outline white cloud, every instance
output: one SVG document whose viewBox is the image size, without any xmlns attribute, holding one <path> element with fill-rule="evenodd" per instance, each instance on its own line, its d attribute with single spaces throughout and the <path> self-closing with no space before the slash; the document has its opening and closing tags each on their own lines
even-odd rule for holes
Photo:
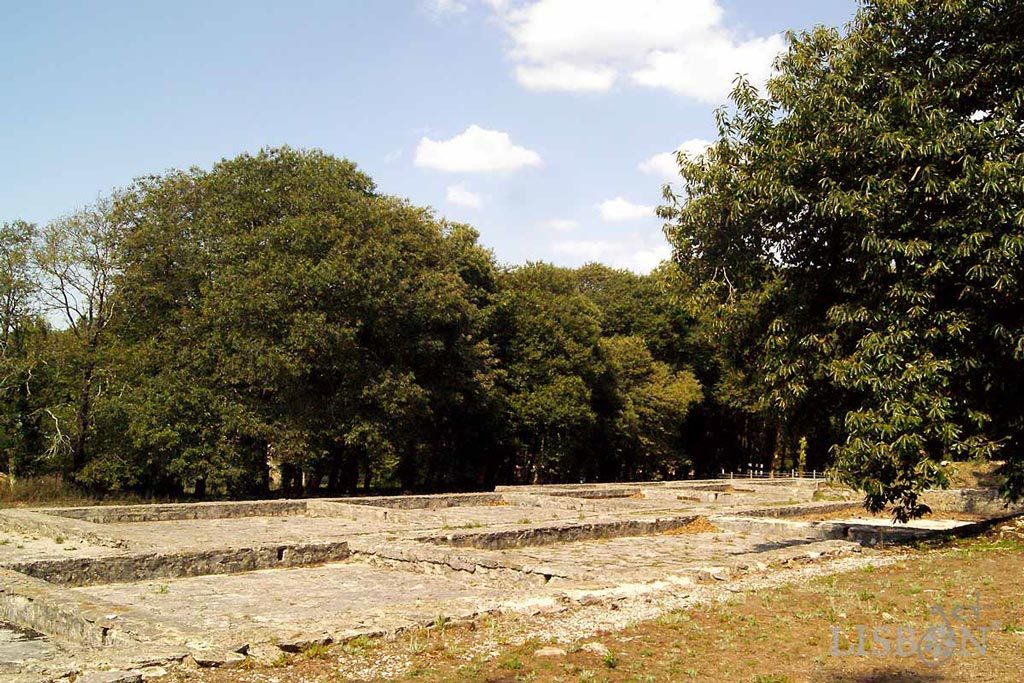
<svg viewBox="0 0 1024 683">
<path fill-rule="evenodd" d="M 691 157 L 696 157 L 704 154 L 714 142 L 699 138 L 694 138 L 683 142 L 676 150 L 682 152 Z"/>
<path fill-rule="evenodd" d="M 518 3 L 491 3 L 511 39 L 509 54 L 515 66 L 516 80 L 525 87 L 538 90 L 607 91 L 623 76 L 638 85 L 665 89 L 715 105 L 724 101 L 736 73 L 746 73 L 758 86 L 768 77 L 773 57 L 785 47 L 780 34 L 744 37 L 724 25 L 720 0 L 524 0 Z"/>
<path fill-rule="evenodd" d="M 702 42 L 686 45 L 680 50 L 657 51 L 648 55 L 644 67 L 631 73 L 632 80 L 639 85 L 667 89 L 681 95 L 688 96 L 709 104 L 718 104 L 726 99 L 737 73 L 746 74 L 754 84 L 762 85 L 770 74 L 774 57 L 785 48 L 785 40 L 777 34 L 762 38 L 756 38 L 743 42 L 737 42 L 725 32 L 715 32 Z"/>
<path fill-rule="evenodd" d="M 565 62 L 552 64 L 532 65 L 518 65 L 515 70 L 517 81 L 524 86 L 532 90 L 597 91 L 606 91 L 611 87 L 616 78 L 615 70 L 608 68 L 586 68 Z"/>
<path fill-rule="evenodd" d="M 575 266 L 590 262 L 600 262 L 614 267 L 623 268 L 642 273 L 650 272 L 662 262 L 671 258 L 672 249 L 663 239 L 647 240 L 634 236 L 625 240 L 568 240 L 556 242 L 551 245 L 551 251 L 567 264 Z"/>
<path fill-rule="evenodd" d="M 675 152 L 665 152 L 657 154 L 638 164 L 638 169 L 643 172 L 652 175 L 656 175 L 666 180 L 674 180 L 678 179 L 678 166 Z"/>
<path fill-rule="evenodd" d="M 542 166 L 542 160 L 538 152 L 513 144 L 508 133 L 485 129 L 473 124 L 462 133 L 448 140 L 433 140 L 427 137 L 422 138 L 417 148 L 414 162 L 416 166 L 452 172 L 480 172 L 509 171 L 530 166 Z"/>
<path fill-rule="evenodd" d="M 602 219 L 609 222 L 615 222 L 632 220 L 651 217 L 655 215 L 655 207 L 633 203 L 621 197 L 603 201 L 598 207 Z"/>
<path fill-rule="evenodd" d="M 470 191 L 463 182 L 459 184 L 448 186 L 446 192 L 446 198 L 449 203 L 456 205 L 475 209 L 483 207 L 483 198 L 480 194 Z"/>
<path fill-rule="evenodd" d="M 694 157 L 704 153 L 712 143 L 702 139 L 692 139 L 684 142 L 673 152 L 658 153 L 638 164 L 638 169 L 645 173 L 658 176 L 668 181 L 674 181 L 679 179 L 679 168 L 676 156 L 678 152 L 682 152 L 689 156 Z"/>
<path fill-rule="evenodd" d="M 545 228 L 557 232 L 570 232 L 574 230 L 578 227 L 578 222 L 571 219 L 562 219 L 557 218 L 544 221 L 541 225 Z"/>
<path fill-rule="evenodd" d="M 435 17 L 439 17 L 454 15 L 464 13 L 467 9 L 467 5 L 463 2 L 459 0 L 426 0 L 426 7 Z"/>
</svg>

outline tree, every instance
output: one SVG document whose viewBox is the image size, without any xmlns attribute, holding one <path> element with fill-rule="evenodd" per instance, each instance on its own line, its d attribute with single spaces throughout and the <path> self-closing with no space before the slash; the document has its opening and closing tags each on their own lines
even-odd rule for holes
<svg viewBox="0 0 1024 683">
<path fill-rule="evenodd" d="M 490 336 L 503 372 L 501 385 L 507 401 L 507 422 L 513 443 L 514 454 L 508 476 L 517 481 L 537 482 L 562 479 L 572 476 L 597 477 L 599 472 L 589 444 L 597 418 L 593 402 L 593 388 L 602 370 L 598 347 L 601 331 L 599 310 L 587 297 L 577 291 L 572 271 L 540 263 L 534 263 L 504 272 L 490 315 Z"/>
<path fill-rule="evenodd" d="M 576 270 L 535 263 L 504 271 L 490 313 L 490 334 L 501 369 L 500 385 L 506 406 L 506 423 L 512 450 L 508 478 L 518 481 L 614 480 L 626 478 L 672 476 L 689 470 L 682 432 L 687 412 L 702 397 L 699 383 L 686 367 L 673 367 L 654 358 L 649 334 L 657 349 L 672 318 L 660 280 L 594 264 Z"/>
<path fill-rule="evenodd" d="M 32 306 L 38 285 L 33 267 L 31 251 L 37 230 L 35 225 L 22 221 L 0 224 L 0 353 L 6 353 L 12 344 L 19 331 L 32 316 Z"/>
<path fill-rule="evenodd" d="M 679 369 L 691 363 L 698 351 L 693 345 L 694 318 L 678 299 L 692 288 L 684 274 L 671 264 L 665 263 L 650 273 L 643 275 L 597 263 L 589 263 L 573 271 L 578 291 L 592 301 L 600 310 L 602 334 L 606 336 L 640 336 L 656 359 L 666 362 Z"/>
<path fill-rule="evenodd" d="M 606 369 L 602 380 L 604 392 L 612 408 L 601 423 L 606 433 L 601 440 L 608 448 L 604 458 L 609 460 L 609 478 L 620 480 L 666 478 L 681 478 L 687 475 L 692 463 L 685 455 L 683 432 L 685 419 L 691 407 L 702 400 L 702 390 L 694 375 L 687 370 L 673 371 L 668 364 L 656 361 L 642 338 L 633 336 L 603 337 L 600 346 Z"/>
<path fill-rule="evenodd" d="M 38 454 L 40 438 L 38 418 L 31 400 L 31 388 L 34 364 L 31 349 L 31 337 L 42 324 L 33 308 L 38 285 L 32 261 L 32 248 L 36 235 L 36 226 L 22 221 L 0 224 L 0 449 L 6 454 L 1 465 L 6 473 L 19 475 L 31 472 L 31 463 Z"/>
<path fill-rule="evenodd" d="M 492 370 L 478 302 L 486 299 L 494 278 L 490 254 L 476 245 L 476 233 L 467 227 L 439 222 L 426 210 L 378 193 L 371 179 L 349 162 L 325 154 L 281 148 L 221 161 L 209 171 L 195 170 L 141 180 L 119 205 L 130 229 L 125 245 L 126 268 L 121 291 L 126 314 L 120 335 L 137 359 L 139 376 L 160 376 L 169 370 L 188 381 L 145 382 L 133 390 L 132 433 L 138 435 L 138 457 L 160 442 L 169 476 L 183 486 L 232 492 L 265 487 L 268 458 L 281 465 L 286 485 L 308 491 L 353 489 L 357 484 L 411 488 L 476 484 L 485 477 L 487 391 Z M 145 412 L 154 406 L 180 406 L 188 410 L 159 408 L 167 422 L 150 421 Z"/>
<path fill-rule="evenodd" d="M 57 323 L 67 330 L 60 357 L 75 380 L 67 397 L 67 405 L 74 415 L 62 427 L 59 407 L 52 411 L 55 444 L 67 442 L 70 453 L 70 472 L 76 477 L 87 464 L 87 444 L 91 428 L 92 410 L 97 392 L 102 391 L 102 383 L 97 382 L 97 373 L 101 368 L 107 329 L 112 319 L 115 305 L 114 288 L 119 269 L 118 248 L 121 232 L 112 209 L 112 199 L 101 199 L 95 204 L 48 224 L 41 232 L 33 255 L 40 278 L 39 292 L 44 311 L 57 319 Z"/>
<path fill-rule="evenodd" d="M 686 189 L 663 208 L 679 263 L 709 299 L 711 311 L 748 307 L 757 320 L 755 352 L 743 371 L 784 428 L 810 416 L 830 427 L 826 432 L 843 479 L 864 491 L 868 508 L 877 511 L 890 504 L 899 520 L 924 513 L 921 491 L 946 482 L 944 460 L 1003 457 L 1007 495 L 1024 493 L 1023 422 L 1013 400 L 1024 377 L 1024 305 L 1019 294 L 1024 231 L 1024 189 L 1020 182 L 1024 152 L 1024 44 L 1016 28 L 1024 18 L 1024 6 L 1011 0 L 928 2 L 921 0 L 875 0 L 865 3 L 845 33 L 822 28 L 793 36 L 763 99 L 744 81 L 734 91 L 735 114 L 719 110 L 719 141 L 700 159 L 679 158 Z M 799 429 L 789 429 L 789 441 L 802 436 Z"/>
</svg>

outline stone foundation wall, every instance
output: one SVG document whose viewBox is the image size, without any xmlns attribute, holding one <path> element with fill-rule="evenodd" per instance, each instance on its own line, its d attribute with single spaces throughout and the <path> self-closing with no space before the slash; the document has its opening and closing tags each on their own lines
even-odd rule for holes
<svg viewBox="0 0 1024 683">
<path fill-rule="evenodd" d="M 1024 513 L 1024 501 L 1010 505 L 995 489 L 969 489 L 929 490 L 922 495 L 922 501 L 933 510 L 939 512 L 961 512 L 992 517 L 998 517 Z"/>
<path fill-rule="evenodd" d="M 46 514 L 81 520 L 98 524 L 203 519 L 237 518 L 263 516 L 287 516 L 305 513 L 307 500 L 267 500 L 259 501 L 185 503 L 73 508 L 58 508 L 47 510 Z"/>
<path fill-rule="evenodd" d="M 57 560 L 49 560 L 7 565 L 5 569 L 58 585 L 81 586 L 135 581 L 159 578 L 173 578 L 242 572 L 263 569 L 297 567 L 346 560 L 351 553 L 346 542 L 295 545 L 274 545 L 251 548 L 234 548 L 203 551 L 168 553 L 153 553 L 97 558 L 72 558 Z"/>
<path fill-rule="evenodd" d="M 697 515 L 653 520 L 630 520 L 589 523 L 566 524 L 486 532 L 449 534 L 444 536 L 429 536 L 416 539 L 423 542 L 460 547 L 468 547 L 490 550 L 495 550 L 610 538 L 651 535 L 682 527 L 694 521 Z"/>
</svg>

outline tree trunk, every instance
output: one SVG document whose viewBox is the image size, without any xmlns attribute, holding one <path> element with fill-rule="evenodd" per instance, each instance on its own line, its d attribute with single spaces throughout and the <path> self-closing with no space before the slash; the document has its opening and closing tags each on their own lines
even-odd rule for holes
<svg viewBox="0 0 1024 683">
<path fill-rule="evenodd" d="M 368 456 L 363 459 L 363 481 L 362 485 L 364 493 L 369 493 L 372 481 L 372 470 L 370 458 Z"/>
<path fill-rule="evenodd" d="M 341 490 L 341 475 L 342 465 L 340 456 L 336 456 L 331 458 L 328 468 L 328 482 L 327 489 L 330 494 L 335 495 Z"/>
<path fill-rule="evenodd" d="M 72 446 L 72 459 L 71 468 L 73 477 L 77 477 L 86 464 L 87 457 L 86 444 L 91 417 L 91 388 L 94 370 L 94 363 L 90 362 L 86 366 L 82 381 L 76 414 L 77 431 Z"/>
</svg>

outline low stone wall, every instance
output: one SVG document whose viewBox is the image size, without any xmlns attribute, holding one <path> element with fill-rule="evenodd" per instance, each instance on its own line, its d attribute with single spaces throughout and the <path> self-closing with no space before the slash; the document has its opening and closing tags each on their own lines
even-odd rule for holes
<svg viewBox="0 0 1024 683">
<path fill-rule="evenodd" d="M 583 488 L 556 490 L 545 492 L 545 495 L 556 497 L 568 497 L 586 499 L 612 499 L 621 498 L 640 497 L 642 494 L 640 487 L 629 487 L 627 488 Z"/>
<path fill-rule="evenodd" d="M 410 510 L 428 510 L 452 507 L 498 505 L 506 504 L 503 498 L 499 493 L 472 493 L 468 494 L 446 494 L 395 496 L 365 497 L 333 499 L 329 502 L 338 502 L 347 504 Z"/>
<path fill-rule="evenodd" d="M 508 504 L 520 507 L 570 510 L 586 512 L 618 512 L 635 510 L 642 511 L 649 506 L 649 501 L 643 500 L 618 497 L 598 498 L 576 498 L 565 495 L 561 496 L 535 493 L 503 493 L 503 497 Z"/>
<path fill-rule="evenodd" d="M 649 520 L 630 520 L 556 525 L 504 530 L 491 532 L 461 533 L 422 537 L 416 540 L 428 543 L 491 550 L 495 550 L 609 538 L 652 535 L 685 526 L 696 519 L 696 515 Z"/>
<path fill-rule="evenodd" d="M 281 500 L 157 504 L 71 508 L 57 508 L 43 511 L 47 514 L 81 520 L 98 524 L 200 519 L 212 519 L 266 516 L 286 516 L 303 514 L 306 509 L 307 500 Z"/>
<path fill-rule="evenodd" d="M 50 538 L 64 537 L 77 539 L 101 546 L 115 548 L 126 548 L 131 545 L 125 540 L 111 537 L 99 532 L 98 527 L 88 521 L 54 515 L 40 510 L 31 510 L 14 509 L 10 510 L 0 510 L 0 530 L 31 535 L 38 535 Z"/>
<path fill-rule="evenodd" d="M 339 500 L 311 500 L 307 502 L 306 515 L 313 517 L 323 517 L 343 519 L 363 522 L 386 523 L 408 523 L 417 520 L 417 512 L 363 504 L 353 504 Z"/>
<path fill-rule="evenodd" d="M 803 516 L 818 513 L 825 514 L 842 511 L 863 511 L 863 506 L 861 502 L 840 501 L 836 502 L 813 503 L 790 505 L 781 505 L 773 507 L 764 507 L 745 510 L 739 513 L 744 516 L 759 517 L 774 517 L 779 518 Z"/>
<path fill-rule="evenodd" d="M 754 533 L 782 539 L 792 539 L 801 541 L 842 539 L 847 538 L 841 525 L 815 523 L 768 516 L 746 516 L 746 512 L 741 515 L 717 516 L 708 517 L 710 522 L 725 531 L 740 533 Z"/>
<path fill-rule="evenodd" d="M 39 579 L 5 569 L 0 569 L 0 620 L 63 640 L 95 647 L 126 645 L 142 642 L 165 644 L 169 641 L 184 641 L 185 635 L 174 628 L 157 624 L 132 610 L 93 599 L 66 588 L 59 587 Z"/>
<path fill-rule="evenodd" d="M 71 558 L 56 560 L 47 560 L 7 565 L 5 569 L 54 584 L 69 586 L 82 586 L 163 578 L 174 578 L 233 573 L 263 569 L 297 567 L 344 560 L 350 556 L 348 544 L 344 542 L 288 545 L 271 545 L 258 547 L 113 556 L 100 558 Z"/>
<path fill-rule="evenodd" d="M 747 516 L 745 512 L 743 516 L 713 516 L 708 519 L 723 530 L 739 533 L 756 533 L 777 537 L 780 541 L 793 540 L 850 540 L 869 547 L 885 543 L 897 543 L 939 536 L 954 535 L 964 536 L 979 533 L 998 521 L 986 520 L 974 522 L 951 528 L 931 528 L 896 526 L 885 526 L 837 521 L 803 521 L 767 516 Z"/>
<path fill-rule="evenodd" d="M 450 547 L 436 544 L 413 541 L 391 541 L 383 543 L 367 542 L 363 539 L 355 539 L 352 543 L 353 559 L 391 568 L 430 574 L 468 573 L 478 577 L 486 577 L 491 581 L 512 586 L 523 583 L 542 584 L 553 578 L 564 578 L 542 567 L 528 566 L 469 549 L 455 551 Z"/>
<path fill-rule="evenodd" d="M 923 493 L 922 502 L 937 512 L 960 512 L 989 517 L 999 517 L 1024 513 L 1024 501 L 1009 505 L 996 489 L 966 489 L 930 490 Z"/>
<path fill-rule="evenodd" d="M 690 487 L 680 487 L 678 488 L 700 491 L 709 491 L 735 493 L 755 493 L 757 489 L 750 487 L 745 487 L 741 484 L 735 485 L 728 483 L 712 483 L 714 484 L 697 485 Z"/>
</svg>

